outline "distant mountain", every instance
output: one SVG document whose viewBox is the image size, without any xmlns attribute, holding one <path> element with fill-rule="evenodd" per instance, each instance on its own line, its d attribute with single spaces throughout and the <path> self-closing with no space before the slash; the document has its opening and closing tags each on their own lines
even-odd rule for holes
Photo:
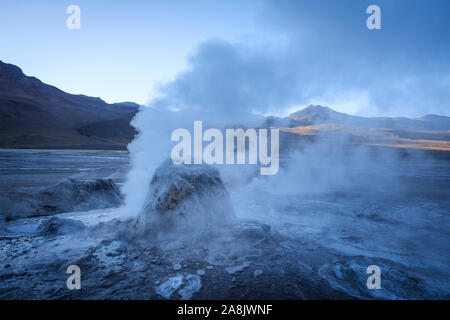
<svg viewBox="0 0 450 320">
<path fill-rule="evenodd" d="M 0 148 L 68 148 L 91 149 L 125 149 L 136 133 L 129 123 L 139 109 L 139 105 L 131 102 L 109 104 L 98 98 L 70 94 L 42 82 L 38 78 L 26 76 L 19 67 L 0 62 Z M 339 137 L 351 143 L 387 147 L 450 151 L 450 118 L 438 115 L 427 115 L 418 119 L 379 117 L 360 117 L 337 112 L 328 107 L 311 105 L 284 118 L 278 117 L 266 117 L 266 126 L 279 127 L 283 132 L 283 137 L 287 137 L 290 143 L 296 144 L 299 136 L 307 137 L 308 142 L 321 137 L 332 139 Z"/>
<path fill-rule="evenodd" d="M 125 149 L 128 142 L 132 140 L 135 134 L 134 128 L 128 125 L 140 106 L 130 102 L 108 104 L 101 99 L 86 96 L 69 94 L 55 87 L 46 84 L 34 77 L 26 76 L 18 66 L 7 64 L 0 61 L 0 148 L 75 148 L 98 149 Z"/>
<path fill-rule="evenodd" d="M 335 111 L 327 107 L 316 105 L 311 105 L 288 116 L 287 118 L 293 120 L 292 125 L 311 125 L 325 123 L 334 123 L 363 126 L 378 128 L 403 128 L 431 130 L 450 130 L 450 117 L 435 115 L 429 115 L 415 119 L 410 119 L 403 117 L 397 117 L 393 118 L 387 117 L 367 117 L 353 116 Z"/>
<path fill-rule="evenodd" d="M 335 111 L 327 107 L 311 105 L 292 114 L 285 118 L 278 118 L 272 117 L 267 120 L 269 125 L 279 127 L 284 131 L 303 136 L 319 136 L 331 139 L 338 136 L 346 138 L 349 142 L 353 143 L 377 146 L 431 150 L 450 151 L 450 117 L 435 115 L 429 115 L 415 119 L 410 119 L 402 117 L 393 118 L 385 117 L 373 117 L 373 118 L 354 116 L 349 115 Z"/>
<path fill-rule="evenodd" d="M 296 122 L 301 123 L 305 125 L 309 124 L 324 123 L 330 121 L 347 121 L 353 117 L 351 116 L 337 112 L 327 107 L 311 105 L 290 115 L 289 114 L 288 118 Z"/>
</svg>

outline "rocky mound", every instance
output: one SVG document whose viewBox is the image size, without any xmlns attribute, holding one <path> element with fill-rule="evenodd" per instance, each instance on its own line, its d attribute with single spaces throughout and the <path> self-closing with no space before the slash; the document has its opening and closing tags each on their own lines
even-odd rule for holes
<svg viewBox="0 0 450 320">
<path fill-rule="evenodd" d="M 1 214 L 13 219 L 23 217 L 47 215 L 60 213 L 117 207 L 122 204 L 122 197 L 119 189 L 111 179 L 97 179 L 93 181 L 83 181 L 67 178 L 57 183 L 47 187 L 33 188 L 25 188 L 20 191 L 9 193 L 6 198 L 2 200 Z"/>
<path fill-rule="evenodd" d="M 84 229 L 85 225 L 80 221 L 69 219 L 61 219 L 56 217 L 52 217 L 44 222 L 43 222 L 38 226 L 37 231 L 38 234 L 48 236 L 55 235 L 63 233 L 69 233 L 78 231 Z"/>
<path fill-rule="evenodd" d="M 208 229 L 229 223 L 233 218 L 233 210 L 231 201 L 218 172 L 215 168 L 207 165 L 176 165 L 168 160 L 158 167 L 150 183 L 150 187 L 146 202 L 135 222 L 138 234 L 142 234 L 179 229 Z"/>
</svg>

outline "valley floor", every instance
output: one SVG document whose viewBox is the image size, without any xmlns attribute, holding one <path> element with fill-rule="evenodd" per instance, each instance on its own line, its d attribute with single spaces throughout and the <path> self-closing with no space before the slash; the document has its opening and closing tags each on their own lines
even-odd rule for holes
<svg viewBox="0 0 450 320">
<path fill-rule="evenodd" d="M 29 217 L 0 223 L 0 299 L 373 299 L 450 299 L 450 253 L 450 204 L 447 196 L 450 189 L 450 163 L 436 162 L 431 164 L 411 163 L 402 171 L 383 172 L 404 187 L 396 193 L 387 187 L 375 190 L 360 188 L 356 185 L 338 190 L 307 192 L 299 179 L 297 187 L 276 185 L 271 189 L 256 179 L 249 184 L 228 186 L 237 219 L 233 225 L 211 233 L 171 235 L 157 239 L 136 239 L 130 231 L 130 220 L 123 215 L 122 208 L 63 213 L 53 216 Z M 2 181 L 2 190 L 24 187 L 31 188 L 53 183 L 61 177 L 74 176 L 83 179 L 112 177 L 119 184 L 123 181 L 128 163 L 126 154 L 68 151 L 1 151 Z M 67 267 L 74 264 L 81 267 L 82 290 L 70 290 L 66 288 Z M 381 270 L 381 290 L 369 290 L 366 286 L 368 265 L 378 265 Z M 375 171 L 371 179 L 390 180 Z"/>
</svg>

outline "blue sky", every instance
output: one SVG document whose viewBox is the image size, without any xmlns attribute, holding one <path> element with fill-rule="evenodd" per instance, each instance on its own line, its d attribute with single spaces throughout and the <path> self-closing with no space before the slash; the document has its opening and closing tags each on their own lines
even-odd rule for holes
<svg viewBox="0 0 450 320">
<path fill-rule="evenodd" d="M 194 0 L 106 1 L 98 0 L 60 1 L 2 0 L 0 10 L 1 61 L 17 64 L 27 73 L 69 92 L 101 97 L 108 102 L 133 101 L 144 104 L 156 95 L 167 96 L 164 103 L 178 107 L 189 104 L 201 108 L 245 108 L 256 112 L 282 115 L 311 103 L 320 103 L 346 113 L 374 116 L 384 115 L 413 117 L 431 113 L 450 115 L 450 1 L 442 0 L 427 1 L 413 0 L 380 1 L 352 0 L 333 1 L 273 0 Z M 381 9 L 381 30 L 367 30 L 365 9 L 371 4 L 378 4 Z M 71 3 L 81 7 L 81 30 L 67 30 L 66 25 L 66 9 Z"/>
<path fill-rule="evenodd" d="M 94 0 L 82 1 L 2 0 L 0 10 L 0 35 L 3 43 L 0 56 L 0 60 L 18 65 L 28 74 L 37 76 L 42 80 L 69 92 L 103 97 L 107 102 L 134 101 L 141 103 L 148 101 L 153 82 L 168 80 L 186 66 L 186 58 L 199 42 L 212 37 L 219 37 L 227 39 L 236 39 L 252 32 L 255 10 L 255 6 L 250 4 L 239 4 L 239 1 L 160 0 L 132 1 L 104 1 Z M 77 4 L 81 9 L 81 30 L 67 30 L 66 25 L 66 8 L 72 4 Z"/>
</svg>

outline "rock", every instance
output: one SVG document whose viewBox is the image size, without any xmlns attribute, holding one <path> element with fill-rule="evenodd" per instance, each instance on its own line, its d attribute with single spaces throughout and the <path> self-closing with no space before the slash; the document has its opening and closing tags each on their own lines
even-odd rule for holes
<svg viewBox="0 0 450 320">
<path fill-rule="evenodd" d="M 205 271 L 201 269 L 197 270 L 197 275 L 198 275 L 202 276 L 205 275 Z"/>
<path fill-rule="evenodd" d="M 186 300 L 191 299 L 192 295 L 197 292 L 202 288 L 201 281 L 200 277 L 197 275 L 187 275 L 186 280 L 186 285 L 181 289 L 178 292 L 181 297 L 182 300 Z"/>
<path fill-rule="evenodd" d="M 173 270 L 178 271 L 176 270 L 181 270 L 182 266 L 178 263 L 177 263 L 173 266 Z"/>
<path fill-rule="evenodd" d="M 164 282 L 155 289 L 156 293 L 165 298 L 168 299 L 172 296 L 172 294 L 182 286 L 183 282 L 183 276 L 181 275 L 177 275 L 175 276 L 170 278 Z"/>
<path fill-rule="evenodd" d="M 186 300 L 191 298 L 193 294 L 197 292 L 202 288 L 200 276 L 194 275 L 189 274 L 185 277 L 182 275 L 178 275 L 171 277 L 167 280 L 158 286 L 155 290 L 157 294 L 167 299 L 171 298 L 174 293 L 179 289 L 178 294 L 180 295 L 181 299 Z"/>
<path fill-rule="evenodd" d="M 232 275 L 241 271 L 247 268 L 251 263 L 251 262 L 246 261 L 241 264 L 242 265 L 233 266 L 225 268 L 225 269 L 228 273 Z"/>
<path fill-rule="evenodd" d="M 182 228 L 191 230 L 209 229 L 230 223 L 234 217 L 231 201 L 218 172 L 215 168 L 207 165 L 174 165 L 171 160 L 167 160 L 157 168 L 150 183 L 150 187 L 146 202 L 135 222 L 136 230 L 139 235 L 155 232 L 178 230 Z"/>
<path fill-rule="evenodd" d="M 255 270 L 254 273 L 254 277 L 256 278 L 262 274 L 264 272 L 262 270 L 258 269 L 259 270 Z"/>
<path fill-rule="evenodd" d="M 37 231 L 40 235 L 44 235 L 46 236 L 72 232 L 81 230 L 86 226 L 80 221 L 69 219 L 61 219 L 56 217 L 52 217 L 38 226 Z"/>
<path fill-rule="evenodd" d="M 270 227 L 266 225 L 262 225 L 257 223 L 249 224 L 251 223 L 246 223 L 236 227 L 234 231 L 233 231 L 236 236 L 240 238 L 244 238 L 250 240 L 264 240 L 268 234 L 270 230 Z"/>
<path fill-rule="evenodd" d="M 97 179 L 93 181 L 81 181 L 69 178 L 65 178 L 57 183 L 47 187 L 41 187 L 30 190 L 24 189 L 18 192 L 12 192 L 8 194 L 6 214 L 11 217 L 38 216 L 69 212 L 84 211 L 115 207 L 122 205 L 122 197 L 119 189 L 111 179 Z"/>
</svg>

